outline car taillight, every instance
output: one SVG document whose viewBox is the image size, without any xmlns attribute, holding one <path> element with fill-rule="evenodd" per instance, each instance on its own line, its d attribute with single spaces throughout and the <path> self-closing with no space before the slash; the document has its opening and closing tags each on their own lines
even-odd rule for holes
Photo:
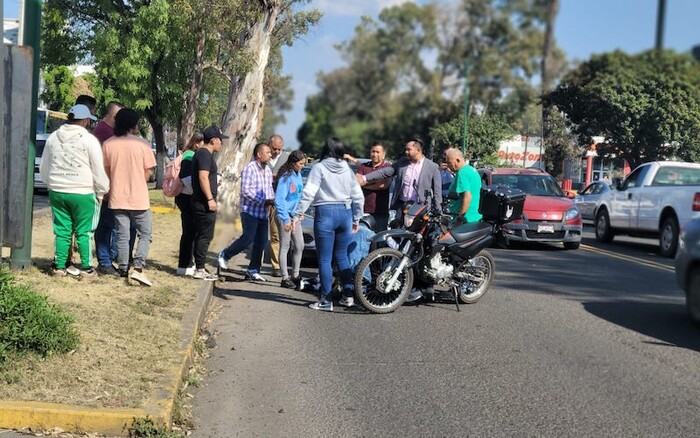
<svg viewBox="0 0 700 438">
<path fill-rule="evenodd" d="M 694 196 L 692 207 L 692 211 L 700 211 L 700 192 L 696 192 Z"/>
</svg>

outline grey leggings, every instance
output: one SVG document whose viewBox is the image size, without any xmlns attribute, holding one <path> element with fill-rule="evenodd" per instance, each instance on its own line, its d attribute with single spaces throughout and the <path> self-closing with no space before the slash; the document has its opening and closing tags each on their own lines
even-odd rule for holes
<svg viewBox="0 0 700 438">
<path fill-rule="evenodd" d="M 294 233 L 284 230 L 284 223 L 277 217 L 275 217 L 278 226 L 279 234 L 279 241 L 280 247 L 279 260 L 280 268 L 283 278 L 289 278 L 287 263 L 288 259 L 288 254 L 290 247 L 291 241 L 294 240 L 293 251 L 293 258 L 292 277 L 299 277 L 302 257 L 304 246 L 303 232 L 302 230 L 301 221 L 296 221 L 293 229 Z"/>
</svg>

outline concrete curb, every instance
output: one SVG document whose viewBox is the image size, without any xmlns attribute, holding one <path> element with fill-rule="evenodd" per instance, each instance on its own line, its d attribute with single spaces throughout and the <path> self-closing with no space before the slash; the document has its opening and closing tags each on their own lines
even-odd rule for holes
<svg viewBox="0 0 700 438">
<path fill-rule="evenodd" d="M 174 405 L 182 379 L 188 372 L 193 360 L 196 339 L 207 313 L 213 290 L 213 282 L 202 282 L 197 291 L 197 299 L 185 313 L 182 320 L 183 327 L 181 332 L 178 364 L 170 369 L 161 379 L 159 386 L 140 409 L 113 409 L 84 407 L 60 404 L 18 401 L 0 401 L 0 428 L 19 429 L 45 430 L 58 427 L 68 432 L 81 433 L 93 432 L 111 436 L 124 436 L 128 434 L 127 427 L 131 426 L 135 418 L 149 417 L 157 424 L 171 426 Z"/>
</svg>

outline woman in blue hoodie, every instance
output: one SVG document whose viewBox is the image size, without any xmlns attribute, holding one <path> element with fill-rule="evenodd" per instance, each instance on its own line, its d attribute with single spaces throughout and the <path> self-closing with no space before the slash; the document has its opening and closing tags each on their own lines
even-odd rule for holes
<svg viewBox="0 0 700 438">
<path fill-rule="evenodd" d="M 314 233 L 321 286 L 321 296 L 319 301 L 310 305 L 314 310 L 333 311 L 333 303 L 330 296 L 333 278 L 332 271 L 332 260 L 336 261 L 338 265 L 340 281 L 343 286 L 343 298 L 339 301 L 340 305 L 349 307 L 353 305 L 353 274 L 348 258 L 348 246 L 352 240 L 352 233 L 357 232 L 364 205 L 364 196 L 352 170 L 344 159 L 345 147 L 337 138 L 328 138 L 321 152 L 320 162 L 311 169 L 295 215 L 301 220 L 305 211 L 311 206 L 315 207 L 314 222 Z"/>
<path fill-rule="evenodd" d="M 300 269 L 304 244 L 301 222 L 294 215 L 299 202 L 303 186 L 301 171 L 306 162 L 306 156 L 301 150 L 294 150 L 289 156 L 287 160 L 279 169 L 275 196 L 276 218 L 278 229 L 280 233 L 280 253 L 278 258 L 282 275 L 281 287 L 294 288 L 299 281 Z M 288 254 L 292 238 L 294 241 L 292 277 L 290 280 L 287 266 Z"/>
</svg>

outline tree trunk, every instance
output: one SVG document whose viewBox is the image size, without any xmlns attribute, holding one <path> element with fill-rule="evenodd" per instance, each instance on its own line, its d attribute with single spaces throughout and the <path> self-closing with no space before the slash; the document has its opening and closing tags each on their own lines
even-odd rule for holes
<svg viewBox="0 0 700 438">
<path fill-rule="evenodd" d="M 178 148 L 188 142 L 194 133 L 196 115 L 198 108 L 199 98 L 202 88 L 204 69 L 204 52 L 206 37 L 205 26 L 201 26 L 198 32 L 198 36 L 195 48 L 195 58 L 190 86 L 185 95 L 185 108 L 181 120 L 178 135 Z"/>
<path fill-rule="evenodd" d="M 155 174 L 156 188 L 159 189 L 163 188 L 164 169 L 167 156 L 167 151 L 165 146 L 164 133 L 164 127 L 157 116 L 153 108 L 150 108 L 145 111 L 146 117 L 152 129 L 156 144 L 156 160 L 157 164 L 156 169 L 154 169 Z"/>
<path fill-rule="evenodd" d="M 222 131 L 231 138 L 224 141 L 224 145 L 218 157 L 219 172 L 223 174 L 218 196 L 220 215 L 226 220 L 231 220 L 239 215 L 240 179 L 243 166 L 251 159 L 253 149 L 262 126 L 262 119 L 264 107 L 264 92 L 263 85 L 272 43 L 272 33 L 281 9 L 280 0 L 260 0 L 263 18 L 248 29 L 243 49 L 254 55 L 253 67 L 245 75 L 232 78 L 227 109 L 222 119 Z"/>
</svg>

